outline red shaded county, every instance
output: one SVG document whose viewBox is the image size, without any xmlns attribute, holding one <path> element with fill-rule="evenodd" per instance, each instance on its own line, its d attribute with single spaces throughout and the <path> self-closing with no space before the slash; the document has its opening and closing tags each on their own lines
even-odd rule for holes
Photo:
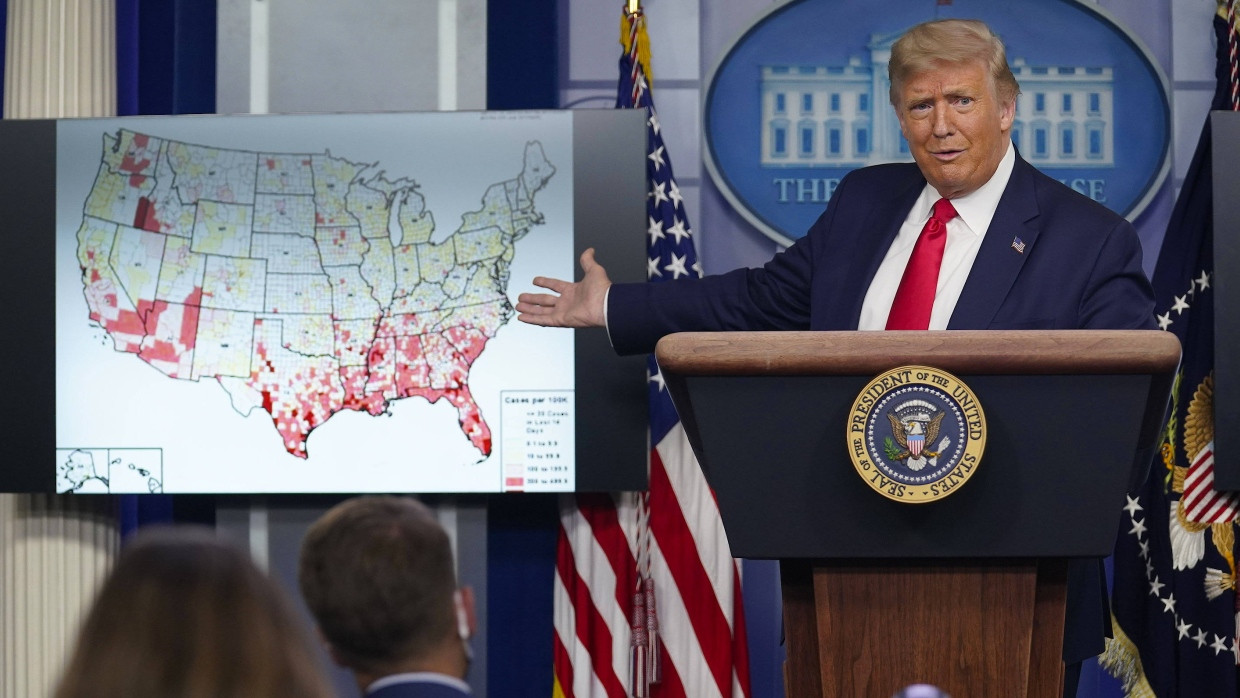
<svg viewBox="0 0 1240 698">
<path fill-rule="evenodd" d="M 176 343 L 155 338 L 161 317 L 170 307 L 168 303 L 163 301 L 155 301 L 150 312 L 144 317 L 144 328 L 147 338 L 138 354 L 140 358 L 152 364 L 163 362 L 176 366 L 182 363 L 183 357 L 192 351 L 195 345 L 199 307 L 183 307 L 178 339 L 180 346 Z M 180 377 L 174 368 L 162 369 L 171 377 L 176 378 Z"/>
<path fill-rule="evenodd" d="M 149 211 L 151 205 L 150 198 L 143 196 L 139 198 L 135 212 L 133 227 L 141 229 Z"/>
<path fill-rule="evenodd" d="M 266 158 L 266 166 L 268 170 L 274 170 L 276 167 L 276 161 L 272 158 Z"/>
<path fill-rule="evenodd" d="M 140 229 L 152 232 L 162 232 L 162 225 L 156 214 L 156 205 L 149 197 L 143 196 L 139 200 L 134 219 L 134 227 Z"/>
<path fill-rule="evenodd" d="M 203 292 L 202 287 L 196 285 L 186 297 L 184 301 L 187 306 L 193 306 L 197 307 L 201 305 Z"/>
<path fill-rule="evenodd" d="M 372 344 L 367 357 L 368 364 L 374 365 L 383 363 L 388 350 L 390 346 L 387 342 L 381 341 L 377 341 Z"/>
<path fill-rule="evenodd" d="M 88 306 L 91 306 L 90 319 L 99 323 L 113 339 L 119 350 L 130 353 L 141 354 L 141 342 L 146 334 L 144 320 L 151 310 L 152 302 L 140 300 L 136 311 L 118 309 L 116 292 L 109 281 L 105 280 L 97 284 L 92 284 L 87 290 Z M 93 307 L 92 300 L 103 307 Z"/>
<path fill-rule="evenodd" d="M 366 393 L 368 374 L 365 367 L 341 367 L 340 373 L 344 389 L 344 397 L 342 408 L 359 411 L 364 411 L 373 416 L 377 416 L 385 413 L 388 404 L 381 392 Z"/>
<path fill-rule="evenodd" d="M 429 385 L 429 366 L 423 356 L 421 338 L 417 336 L 396 337 L 397 357 L 395 375 L 395 389 L 398 396 L 405 397 L 412 396 L 420 389 L 426 389 Z"/>
<path fill-rule="evenodd" d="M 145 334 L 154 334 L 157 330 L 160 317 L 168 310 L 169 305 L 166 301 L 156 300 L 150 303 L 149 311 L 144 314 L 140 313 L 142 316 L 143 329 Z"/>
<path fill-rule="evenodd" d="M 254 371 L 246 383 L 263 397 L 263 407 L 269 414 L 287 452 L 298 458 L 307 458 L 306 441 L 310 433 L 342 408 L 339 375 L 333 360 L 322 358 L 299 361 L 288 357 L 271 358 L 265 345 L 260 342 L 256 347 L 256 364 L 267 367 L 266 371 Z"/>
<path fill-rule="evenodd" d="M 138 300 L 137 311 L 119 310 L 115 321 L 104 321 L 104 329 L 110 333 L 120 333 L 141 336 L 146 334 L 145 318 L 152 312 L 154 301 Z M 112 305 L 116 305 L 116 295 L 107 296 Z"/>
<path fill-rule="evenodd" d="M 367 379 L 365 390 L 368 394 L 382 395 L 385 400 L 389 401 L 397 398 L 396 385 L 396 363 L 397 352 L 395 346 L 396 338 L 387 337 L 375 339 L 368 352 L 366 369 Z"/>
<path fill-rule="evenodd" d="M 492 449 L 491 435 L 488 427 L 484 421 L 468 387 L 463 385 L 459 388 L 445 391 L 449 399 L 458 408 L 458 420 L 462 430 L 473 445 L 478 450 L 485 456 L 489 456 Z"/>
<path fill-rule="evenodd" d="M 453 347 L 463 355 L 463 363 L 467 366 L 471 366 L 484 349 L 489 338 L 482 332 L 476 328 L 469 326 L 447 328 L 442 334 Z"/>
<path fill-rule="evenodd" d="M 187 350 L 191 350 L 195 347 L 198 328 L 198 323 L 200 307 L 192 305 L 184 305 L 182 311 L 182 322 L 179 331 L 179 341 Z"/>
<path fill-rule="evenodd" d="M 138 356 L 149 364 L 165 362 L 174 366 L 181 362 L 182 353 L 174 344 L 159 340 L 150 340 L 138 351 Z M 165 371 L 169 377 L 176 378 L 180 377 L 175 368 Z"/>
<path fill-rule="evenodd" d="M 476 331 L 468 331 L 475 341 L 467 341 L 464 328 L 452 328 L 440 334 L 427 336 L 434 337 L 440 340 L 436 354 L 442 361 L 437 379 L 446 381 L 445 385 L 449 387 L 467 384 L 469 368 L 483 350 L 487 337 Z"/>
<path fill-rule="evenodd" d="M 145 157 L 140 160 L 135 161 L 131 153 L 127 153 L 122 160 L 120 167 L 122 171 L 133 173 L 139 173 L 145 170 L 151 163 L 150 159 Z M 144 134 L 135 134 L 133 141 L 134 150 L 144 150 L 149 142 L 149 137 Z M 131 177 L 131 186 L 138 186 Z"/>
</svg>

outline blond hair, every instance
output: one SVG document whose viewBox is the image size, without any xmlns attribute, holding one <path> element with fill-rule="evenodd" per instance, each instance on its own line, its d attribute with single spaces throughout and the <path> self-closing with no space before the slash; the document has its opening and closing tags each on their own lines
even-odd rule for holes
<svg viewBox="0 0 1240 698">
<path fill-rule="evenodd" d="M 889 63 L 890 101 L 897 107 L 904 82 L 916 75 L 931 71 L 943 64 L 956 65 L 979 61 L 987 66 L 998 96 L 1003 104 L 1012 103 L 1020 92 L 1019 85 L 1009 67 L 1003 43 L 983 21 L 968 19 L 948 19 L 926 22 L 913 27 L 893 44 Z"/>
</svg>

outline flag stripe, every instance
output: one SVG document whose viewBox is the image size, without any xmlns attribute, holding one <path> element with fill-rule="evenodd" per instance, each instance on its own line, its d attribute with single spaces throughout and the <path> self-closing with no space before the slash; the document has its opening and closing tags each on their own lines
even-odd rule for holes
<svg viewBox="0 0 1240 698">
<path fill-rule="evenodd" d="M 651 503 L 651 530 L 660 546 L 685 603 L 690 621 L 721 693 L 726 694 L 731 687 L 731 629 L 720 608 L 717 595 L 702 593 L 713 586 L 711 579 L 701 564 L 695 540 L 680 508 L 672 498 L 673 491 L 661 458 L 656 450 L 652 455 L 650 478 Z"/>
<path fill-rule="evenodd" d="M 1185 489 L 1195 488 L 1202 483 L 1206 476 L 1212 474 L 1213 455 L 1211 447 L 1207 447 L 1201 451 L 1190 465 L 1185 480 Z"/>
<path fill-rule="evenodd" d="M 575 698 L 572 691 L 573 673 L 573 668 L 566 649 L 558 634 L 553 634 L 553 698 Z"/>
<path fill-rule="evenodd" d="M 659 599 L 659 611 L 667 665 L 675 671 L 682 685 L 691 687 L 693 698 L 722 698 L 728 694 L 720 692 L 706 657 L 706 649 L 701 644 L 693 626 L 686 603 L 694 597 L 684 589 L 678 587 L 667 559 L 668 555 L 656 542 L 652 546 L 653 576 L 659 589 L 667 589 L 673 592 Z M 657 689 L 652 685 L 652 694 L 658 696 Z"/>
<path fill-rule="evenodd" d="M 725 609 L 730 607 L 733 589 L 734 560 L 730 556 L 730 547 L 723 527 L 715 497 L 697 463 L 683 428 L 677 427 L 670 431 L 657 446 L 658 451 L 678 506 L 687 519 L 688 526 L 693 531 L 701 565 L 706 571 L 714 595 Z"/>
<path fill-rule="evenodd" d="M 591 598 L 591 588 L 579 577 L 572 549 L 568 544 L 566 532 L 561 528 L 562 545 L 557 546 L 557 571 L 571 598 L 571 604 L 576 610 L 575 636 L 587 647 L 612 647 L 612 631 Z M 623 698 L 627 693 L 610 662 L 610 657 L 599 653 L 589 653 L 589 664 L 608 697 Z"/>
<path fill-rule="evenodd" d="M 1193 489 L 1191 499 L 1188 495 L 1189 491 L 1186 487 L 1185 498 L 1190 499 L 1185 505 L 1186 509 L 1191 510 L 1199 510 L 1203 504 L 1207 505 L 1215 499 L 1210 489 L 1199 485 Z"/>
<path fill-rule="evenodd" d="M 609 563 L 615 578 L 615 599 L 622 608 L 629 608 L 630 598 L 636 587 L 636 560 L 620 525 L 616 508 L 610 494 L 583 494 L 578 496 L 578 510 L 588 523 L 603 554 Z"/>
<path fill-rule="evenodd" d="M 688 695 L 674 664 L 669 658 L 666 647 L 661 647 L 660 651 L 663 657 L 663 675 L 661 683 L 651 686 L 651 698 L 687 698 Z"/>
<path fill-rule="evenodd" d="M 627 631 L 628 625 L 626 609 L 628 605 L 618 606 L 615 602 L 617 581 L 607 557 L 590 527 L 587 519 L 578 512 L 565 528 L 567 543 L 572 555 L 571 559 L 579 579 L 586 580 L 583 584 L 595 609 L 601 612 L 610 632 L 615 636 Z"/>
<path fill-rule="evenodd" d="M 1240 511 L 1240 497 L 1235 493 L 1223 493 L 1214 489 L 1214 461 L 1211 441 L 1197 456 L 1189 467 L 1185 480 L 1184 491 L 1181 501 L 1184 507 L 1185 517 L 1190 521 L 1201 523 L 1218 523 L 1233 520 Z"/>
<path fill-rule="evenodd" d="M 632 541 L 617 523 L 622 510 L 609 494 L 584 495 L 578 499 L 576 515 L 583 519 L 590 534 L 571 541 L 577 559 L 591 561 L 588 568 L 578 564 L 583 578 L 589 580 L 590 596 L 608 621 L 616 651 L 611 657 L 613 672 L 629 690 L 630 658 L 628 653 L 631 637 L 630 616 L 637 574 Z M 588 547 L 584 554 L 580 554 L 583 545 Z"/>
<path fill-rule="evenodd" d="M 565 691 L 574 695 L 578 698 L 612 698 L 593 669 L 591 663 L 591 650 L 577 634 L 577 611 L 573 606 L 573 597 L 566 588 L 560 575 L 554 576 L 554 620 L 557 638 L 565 645 L 569 666 L 573 669 L 571 676 L 556 679 Z M 627 636 L 616 640 L 627 644 Z"/>
<path fill-rule="evenodd" d="M 556 676 L 556 681 L 567 694 L 579 696 L 604 695 L 603 690 L 590 671 L 588 650 L 578 637 L 576 631 L 576 611 L 572 599 L 557 568 L 553 583 L 553 597 L 554 601 L 553 622 L 556 640 L 564 647 L 569 674 Z"/>
</svg>

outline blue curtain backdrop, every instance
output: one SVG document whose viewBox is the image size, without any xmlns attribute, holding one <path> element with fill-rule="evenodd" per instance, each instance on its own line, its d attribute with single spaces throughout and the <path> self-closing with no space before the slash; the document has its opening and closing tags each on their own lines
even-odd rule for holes
<svg viewBox="0 0 1240 698">
<path fill-rule="evenodd" d="M 118 115 L 144 115 L 207 114 L 215 112 L 217 7 L 215 0 L 116 0 Z"/>
<path fill-rule="evenodd" d="M 553 589 L 558 518 L 557 498 L 553 495 L 509 494 L 489 496 L 487 545 L 488 683 L 493 693 L 520 698 L 547 698 L 552 692 Z M 487 3 L 487 108 L 493 110 L 518 109 L 553 109 L 558 107 L 558 3 L 554 0 L 515 2 L 492 0 Z"/>
<path fill-rule="evenodd" d="M 121 116 L 142 115 L 209 114 L 215 112 L 217 12 L 215 0 L 116 0 L 117 113 Z M 188 495 L 120 495 L 120 534 L 125 538 L 144 524 L 172 521 L 214 523 L 214 498 Z"/>
</svg>

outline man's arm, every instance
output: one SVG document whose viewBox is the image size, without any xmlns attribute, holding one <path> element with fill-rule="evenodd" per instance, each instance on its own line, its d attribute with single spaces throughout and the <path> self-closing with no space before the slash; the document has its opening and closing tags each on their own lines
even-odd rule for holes
<svg viewBox="0 0 1240 698">
<path fill-rule="evenodd" d="M 1079 312 L 1083 329 L 1155 329 L 1155 322 L 1153 290 L 1142 268 L 1142 249 L 1136 232 L 1127 221 L 1121 221 L 1106 238 L 1089 276 Z"/>
<path fill-rule="evenodd" d="M 595 262 L 592 251 L 582 254 L 583 279 L 577 283 L 540 277 L 533 283 L 554 293 L 520 293 L 517 306 L 520 320 L 532 324 L 556 327 L 606 327 L 613 347 L 620 354 L 650 353 L 660 337 L 676 331 L 801 330 L 813 327 L 811 312 L 815 278 L 845 280 L 839 275 L 879 249 L 864 233 L 903 217 L 873 216 L 873 210 L 894 202 L 899 209 L 910 203 L 925 182 L 906 165 L 876 167 L 860 185 L 862 191 L 878 191 L 877 187 L 895 185 L 895 195 L 846 196 L 863 171 L 848 173 L 836 188 L 829 205 L 805 236 L 758 269 L 738 269 L 723 274 L 655 283 L 611 283 L 602 267 Z M 818 289 L 819 303 L 839 301 L 836 287 Z M 841 206 L 840 201 L 851 198 L 854 204 Z"/>
<path fill-rule="evenodd" d="M 547 277 L 535 277 L 532 283 L 553 293 L 521 293 L 516 306 L 519 320 L 533 325 L 570 328 L 607 327 L 614 348 L 622 355 L 650 352 L 659 338 L 671 332 L 758 329 L 804 329 L 807 325 L 811 264 L 806 255 L 813 245 L 803 239 L 759 269 L 738 269 L 726 274 L 664 283 L 632 283 L 612 284 L 604 268 L 596 262 L 592 248 L 585 251 L 580 259 L 584 277 L 576 283 Z"/>
</svg>

